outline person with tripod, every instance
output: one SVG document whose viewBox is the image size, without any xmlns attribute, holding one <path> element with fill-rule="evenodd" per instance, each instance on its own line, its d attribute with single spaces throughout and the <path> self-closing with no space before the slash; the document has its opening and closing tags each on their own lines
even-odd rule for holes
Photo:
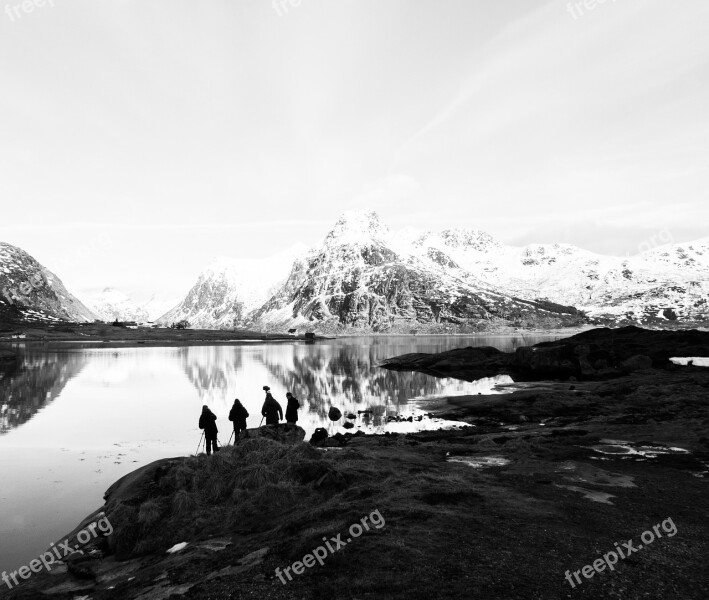
<svg viewBox="0 0 709 600">
<path fill-rule="evenodd" d="M 207 405 L 203 405 L 202 413 L 199 419 L 199 428 L 204 430 L 206 449 L 207 456 L 211 455 L 212 449 L 216 452 L 219 451 L 217 443 L 217 437 L 218 429 L 216 423 L 217 416 L 209 409 Z"/>
<path fill-rule="evenodd" d="M 283 411 L 281 406 L 273 397 L 270 392 L 270 386 L 264 386 L 263 389 L 266 393 L 266 397 L 262 408 L 261 413 L 266 419 L 266 425 L 278 425 L 279 421 L 283 419 Z"/>
<path fill-rule="evenodd" d="M 235 444 L 240 437 L 240 432 L 242 431 L 247 432 L 246 418 L 247 420 L 249 413 L 237 397 L 234 402 L 229 414 L 229 420 L 233 422 L 234 432 L 234 442 Z"/>
</svg>

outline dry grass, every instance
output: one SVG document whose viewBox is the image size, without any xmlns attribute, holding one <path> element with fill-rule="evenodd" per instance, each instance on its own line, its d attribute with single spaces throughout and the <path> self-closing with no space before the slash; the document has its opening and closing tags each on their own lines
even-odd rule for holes
<svg viewBox="0 0 709 600">
<path fill-rule="evenodd" d="M 178 542 L 203 538 L 213 534 L 225 535 L 225 529 L 242 532 L 264 531 L 308 497 L 320 495 L 313 483 L 326 473 L 337 472 L 337 468 L 322 454 L 307 444 L 288 446 L 271 440 L 255 438 L 233 447 L 226 447 L 213 456 L 187 457 L 174 462 L 156 480 L 139 484 L 142 496 L 140 504 L 132 497 L 130 502 L 113 507 L 111 517 L 115 529 L 119 557 L 162 550 Z"/>
</svg>

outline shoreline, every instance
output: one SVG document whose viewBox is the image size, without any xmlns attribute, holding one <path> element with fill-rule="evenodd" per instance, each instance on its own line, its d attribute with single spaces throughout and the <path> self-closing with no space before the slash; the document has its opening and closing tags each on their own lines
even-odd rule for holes
<svg viewBox="0 0 709 600">
<path fill-rule="evenodd" d="M 298 342 L 310 343 L 328 340 L 371 338 L 407 337 L 416 338 L 428 337 L 443 338 L 473 338 L 478 337 L 493 338 L 558 337 L 566 337 L 592 328 L 579 328 L 547 330 L 533 330 L 501 332 L 449 333 L 371 333 L 317 334 L 307 339 L 304 334 L 297 335 L 250 331 L 237 332 L 230 330 L 202 330 L 192 329 L 176 331 L 165 329 L 142 328 L 126 330 L 103 325 L 100 332 L 83 333 L 79 331 L 71 332 L 66 331 L 67 325 L 60 328 L 41 329 L 36 327 L 18 329 L 10 335 L 0 334 L 0 347 L 20 345 L 47 346 L 54 344 L 89 344 L 110 347 L 110 344 L 144 346 L 210 345 L 223 345 L 249 343 L 275 343 Z"/>
<path fill-rule="evenodd" d="M 394 359 L 403 370 L 447 370 L 462 379 L 507 368 L 519 353 L 516 367 L 530 377 L 503 386 L 508 393 L 437 397 L 417 404 L 440 418 L 459 422 L 461 427 L 406 433 L 339 435 L 322 442 L 326 449 L 295 441 L 291 444 L 254 437 L 211 456 L 166 458 L 143 466 L 114 483 L 107 492 L 102 510 L 116 531 L 93 546 L 89 555 L 69 557 L 55 574 L 39 574 L 10 593 L 9 597 L 26 600 L 47 592 L 62 600 L 88 593 L 95 600 L 145 600 L 177 594 L 189 599 L 229 600 L 237 587 L 240 595 L 284 600 L 341 597 L 402 600 L 434 598 L 569 598 L 707 598 L 709 573 L 703 566 L 709 551 L 709 395 L 709 368 L 674 365 L 664 355 L 689 348 L 709 357 L 706 332 L 664 333 L 628 328 L 614 332 L 603 330 L 510 353 L 481 349 L 464 349 L 432 355 L 405 355 Z M 286 583 L 279 578 L 277 570 L 300 560 L 323 542 L 377 510 L 385 525 L 354 540 L 346 537 L 343 551 Z M 585 572 L 573 583 L 564 574 L 577 572 L 622 541 L 633 539 L 670 519 L 678 534 L 657 539 L 652 548 L 617 564 L 613 573 Z M 183 549 L 167 555 L 177 544 Z"/>
<path fill-rule="evenodd" d="M 114 483 L 106 493 L 106 504 L 90 514 L 106 516 L 115 530 L 114 540 L 93 545 L 89 556 L 71 556 L 60 569 L 34 577 L 11 592 L 8 597 L 30 600 L 45 591 L 60 599 L 88 593 L 95 600 L 127 600 L 162 597 L 183 589 L 185 599 L 228 600 L 237 585 L 241 594 L 278 599 L 337 597 L 346 588 L 350 597 L 406 599 L 480 597 L 503 600 L 513 598 L 619 597 L 706 598 L 709 574 L 701 567 L 709 549 L 709 445 L 704 424 L 709 418 L 709 371 L 696 366 L 676 369 L 641 371 L 608 381 L 530 383 L 512 393 L 438 398 L 436 416 L 460 421 L 461 428 L 402 434 L 349 436 L 337 453 L 298 443 L 290 447 L 255 438 L 211 456 L 169 458 L 145 465 Z M 616 571 L 570 587 L 563 573 L 581 568 L 620 540 L 637 539 L 642 532 L 669 517 L 679 535 L 658 541 L 655 549 L 618 565 Z M 302 558 L 320 543 L 322 537 L 334 536 L 376 509 L 386 525 L 362 536 L 323 564 L 284 584 L 275 571 Z M 249 481 L 248 489 L 213 488 L 208 503 L 193 504 L 174 483 L 185 477 L 216 483 L 234 468 L 236 481 Z M 165 554 L 174 544 L 186 544 L 181 552 Z M 139 551 L 132 550 L 132 535 L 140 535 Z M 155 523 L 139 533 L 134 522 Z M 67 538 L 89 522 L 84 518 Z M 550 552 L 538 553 L 540 543 Z M 681 398 L 672 394 L 680 385 Z"/>
</svg>

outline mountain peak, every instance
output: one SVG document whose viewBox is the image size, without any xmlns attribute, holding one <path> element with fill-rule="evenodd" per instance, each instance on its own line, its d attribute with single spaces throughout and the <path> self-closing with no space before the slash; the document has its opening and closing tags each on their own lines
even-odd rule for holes
<svg viewBox="0 0 709 600">
<path fill-rule="evenodd" d="M 341 244 L 345 243 L 349 244 L 374 239 L 380 239 L 389 234 L 389 230 L 381 221 L 377 213 L 372 210 L 355 210 L 344 212 L 340 217 L 333 228 L 326 237 L 326 242 L 336 241 Z"/>
</svg>

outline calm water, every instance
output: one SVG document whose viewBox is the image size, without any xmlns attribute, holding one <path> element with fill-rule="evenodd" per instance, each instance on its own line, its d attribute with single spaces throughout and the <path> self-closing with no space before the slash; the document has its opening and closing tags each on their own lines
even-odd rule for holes
<svg viewBox="0 0 709 600">
<path fill-rule="evenodd" d="M 226 443 L 232 428 L 227 416 L 234 398 L 239 397 L 249 412 L 248 426 L 259 426 L 263 385 L 268 385 L 285 410 L 285 391 L 291 391 L 301 400 L 300 424 L 310 436 L 315 427 L 325 426 L 331 434 L 345 430 L 327 420 L 327 411 L 332 404 L 346 413 L 371 408 L 374 415 L 364 423 L 360 418 L 356 424 L 366 431 L 406 431 L 419 426 L 440 427 L 436 422 L 385 424 L 386 414 L 415 414 L 415 401 L 443 395 L 472 394 L 489 391 L 496 382 L 491 379 L 471 383 L 416 374 L 391 372 L 375 367 L 382 359 L 409 352 L 437 352 L 458 347 L 490 345 L 507 351 L 525 342 L 511 337 L 480 337 L 404 336 L 398 337 L 347 338 L 310 344 L 246 344 L 231 346 L 148 347 L 140 348 L 94 348 L 71 345 L 53 350 L 16 346 L 23 358 L 21 368 L 0 378 L 0 571 L 13 569 L 27 562 L 101 505 L 104 492 L 119 477 L 158 458 L 195 453 L 200 436 L 197 424 L 202 405 L 207 403 L 217 416 L 221 443 Z M 548 338 L 526 336 L 527 344 Z"/>
</svg>

